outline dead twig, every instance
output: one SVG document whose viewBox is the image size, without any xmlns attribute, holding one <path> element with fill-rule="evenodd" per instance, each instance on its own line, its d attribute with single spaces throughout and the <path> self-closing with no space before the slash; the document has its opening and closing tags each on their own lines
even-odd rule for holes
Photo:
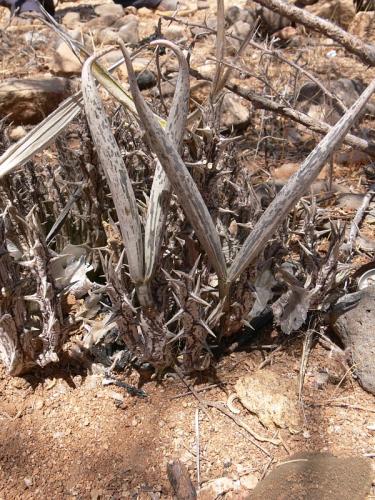
<svg viewBox="0 0 375 500">
<path fill-rule="evenodd" d="M 221 383 L 212 384 L 208 386 L 195 389 L 195 392 L 199 393 L 202 392 L 208 391 L 214 388 L 226 385 L 226 382 L 219 382 Z M 190 390 L 187 392 L 183 392 L 185 393 L 178 394 L 169 398 L 171 400 L 178 399 L 184 397 L 193 395 L 191 391 Z"/>
<path fill-rule="evenodd" d="M 371 44 L 367 44 L 357 37 L 351 34 L 330 22 L 312 14 L 289 3 L 279 0 L 255 0 L 255 2 L 260 4 L 270 10 L 288 18 L 294 22 L 301 24 L 313 30 L 321 33 L 334 40 L 351 53 L 355 55 L 366 64 L 373 66 L 375 65 L 375 47 Z"/>
<path fill-rule="evenodd" d="M 205 404 L 209 407 L 215 408 L 222 413 L 233 420 L 237 425 L 248 432 L 252 437 L 258 441 L 263 442 L 268 442 L 276 446 L 280 446 L 281 442 L 282 441 L 271 438 L 264 436 L 258 434 L 254 431 L 245 423 L 238 417 L 230 412 L 222 403 L 214 402 L 210 401 L 206 401 Z M 262 449 L 265 453 L 269 455 L 269 453 Z"/>
<path fill-rule="evenodd" d="M 313 402 L 306 402 L 305 400 L 305 404 L 311 407 L 318 407 L 329 406 L 347 408 L 349 409 L 362 411 L 366 412 L 375 413 L 375 408 L 371 408 L 365 407 L 359 405 L 346 403 L 344 402 L 334 402 L 328 401 L 319 403 Z"/>
<path fill-rule="evenodd" d="M 332 127 L 326 123 L 312 118 L 306 114 L 280 103 L 271 100 L 251 90 L 243 88 L 236 84 L 226 84 L 226 88 L 244 99 L 252 102 L 255 108 L 267 110 L 284 117 L 289 118 L 294 121 L 303 125 L 313 132 L 323 135 L 330 131 Z M 364 139 L 348 133 L 343 140 L 343 143 L 360 150 L 372 157 L 375 157 L 375 144 Z M 212 81 L 209 77 L 204 76 L 196 70 L 190 68 L 190 74 L 197 79 Z"/>
<path fill-rule="evenodd" d="M 195 418 L 195 425 L 196 445 L 196 460 L 197 480 L 197 484 L 198 490 L 200 487 L 200 441 L 199 420 L 199 408 L 196 409 Z"/>
<path fill-rule="evenodd" d="M 354 245 L 359 231 L 359 227 L 367 209 L 371 201 L 371 200 L 375 193 L 375 184 L 372 184 L 364 197 L 361 205 L 358 209 L 352 222 L 350 229 L 349 237 L 348 241 L 349 249 L 349 255 L 352 255 Z"/>
</svg>

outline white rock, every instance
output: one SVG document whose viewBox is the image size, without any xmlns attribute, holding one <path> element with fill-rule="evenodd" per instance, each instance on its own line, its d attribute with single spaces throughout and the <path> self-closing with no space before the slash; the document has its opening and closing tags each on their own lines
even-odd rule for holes
<svg viewBox="0 0 375 500">
<path fill-rule="evenodd" d="M 213 500 L 226 493 L 229 491 L 233 490 L 235 486 L 234 482 L 231 478 L 225 477 L 221 477 L 207 483 L 198 491 L 197 496 L 198 500 Z"/>
<path fill-rule="evenodd" d="M 240 478 L 240 482 L 241 486 L 249 490 L 252 490 L 257 486 L 258 480 L 257 476 L 254 474 L 248 474 L 244 476 L 243 476 Z"/>
<path fill-rule="evenodd" d="M 13 141 L 17 141 L 23 138 L 27 133 L 27 132 L 23 126 L 18 126 L 8 131 L 8 135 L 9 139 Z"/>
</svg>

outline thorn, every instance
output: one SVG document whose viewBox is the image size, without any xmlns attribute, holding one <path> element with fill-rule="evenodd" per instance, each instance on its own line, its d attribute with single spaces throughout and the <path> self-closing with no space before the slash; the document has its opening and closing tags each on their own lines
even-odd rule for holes
<svg viewBox="0 0 375 500">
<path fill-rule="evenodd" d="M 165 323 L 165 326 L 167 326 L 169 325 L 175 321 L 184 313 L 184 309 L 181 308 L 172 318 Z"/>
<path fill-rule="evenodd" d="M 207 302 L 198 296 L 196 295 L 192 292 L 190 292 L 189 297 L 190 298 L 196 302 L 205 306 L 211 307 L 211 305 Z"/>
<path fill-rule="evenodd" d="M 183 327 L 178 334 L 177 334 L 169 341 L 166 343 L 168 344 L 172 343 L 176 341 L 183 335 L 184 331 Z"/>
<path fill-rule="evenodd" d="M 199 322 L 200 325 L 204 327 L 207 332 L 216 339 L 216 335 L 214 333 L 202 319 L 200 319 Z"/>
</svg>

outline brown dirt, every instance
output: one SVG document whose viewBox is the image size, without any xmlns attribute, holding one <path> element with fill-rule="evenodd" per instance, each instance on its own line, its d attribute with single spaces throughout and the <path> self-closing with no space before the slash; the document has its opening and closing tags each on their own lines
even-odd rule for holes
<svg viewBox="0 0 375 500">
<path fill-rule="evenodd" d="M 0 434 L 0 499 L 27 498 L 123 498 L 154 498 L 147 491 L 161 494 L 161 498 L 172 498 L 165 465 L 172 459 L 181 459 L 187 466 L 195 482 L 196 478 L 195 414 L 199 404 L 192 395 L 175 398 L 189 391 L 180 381 L 168 379 L 160 383 L 150 381 L 142 385 L 148 396 L 144 399 L 128 396 L 122 389 L 112 386 L 102 387 L 97 376 L 77 374 L 67 368 L 56 371 L 27 377 L 10 379 L 2 373 L 0 384 L 0 416 L 2 423 Z M 251 472 L 259 478 L 281 461 L 287 461 L 290 454 L 305 451 L 330 452 L 341 457 L 374 453 L 375 433 L 367 428 L 375 422 L 375 406 L 373 397 L 365 393 L 349 375 L 343 376 L 345 372 L 339 359 L 333 360 L 318 343 L 311 355 L 306 377 L 302 410 L 305 424 L 303 433 L 292 435 L 286 430 L 278 430 L 283 445 L 256 442 L 230 419 L 213 409 L 208 410 L 212 421 L 200 410 L 200 437 L 201 483 L 224 476 L 237 480 Z M 239 376 L 254 371 L 265 358 L 266 351 L 251 348 L 250 352 L 235 352 L 219 361 L 216 372 L 194 382 L 197 390 L 217 384 L 223 384 L 199 393 L 203 399 L 225 402 Z M 264 368 L 284 377 L 297 380 L 302 348 L 301 339 L 294 339 L 270 357 L 270 365 Z M 273 435 L 263 428 L 257 417 L 242 409 L 240 417 L 258 434 Z M 329 382 L 319 390 L 319 373 L 325 369 L 336 385 Z M 134 372 L 126 381 L 139 385 L 140 379 Z M 122 406 L 116 405 L 116 393 L 125 397 Z"/>
</svg>

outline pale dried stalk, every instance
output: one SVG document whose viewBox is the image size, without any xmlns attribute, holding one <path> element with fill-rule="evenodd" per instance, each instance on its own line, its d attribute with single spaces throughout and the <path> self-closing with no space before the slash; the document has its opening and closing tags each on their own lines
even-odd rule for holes
<svg viewBox="0 0 375 500">
<path fill-rule="evenodd" d="M 37 153 L 47 147 L 56 137 L 81 111 L 83 102 L 81 92 L 78 92 L 64 101 L 58 108 L 40 123 L 33 128 L 28 134 L 6 150 L 0 158 L 0 179 L 15 168 L 22 165 L 32 158 Z"/>
<path fill-rule="evenodd" d="M 222 79 L 223 75 L 224 67 L 220 61 L 224 60 L 225 50 L 225 25 L 224 4 L 224 0 L 217 0 L 217 25 L 216 48 L 216 59 L 217 59 L 215 76 L 214 76 L 212 89 L 211 92 L 211 99 L 214 100 L 220 90 L 220 83 Z"/>
<path fill-rule="evenodd" d="M 235 258 L 229 270 L 228 279 L 231 283 L 244 271 L 259 254 L 290 210 L 304 194 L 315 179 L 334 150 L 341 142 L 363 110 L 375 89 L 375 80 L 373 80 L 354 104 L 314 149 L 302 164 L 300 168 L 289 180 L 263 214 L 246 240 L 243 246 Z"/>
<path fill-rule="evenodd" d="M 119 221 L 121 232 L 124 242 L 131 279 L 138 289 L 139 299 L 142 305 L 149 305 L 153 301 L 143 286 L 144 278 L 143 244 L 141 224 L 133 188 L 117 143 L 114 137 L 102 103 L 91 71 L 93 63 L 97 56 L 92 56 L 83 64 L 82 77 L 82 88 L 85 110 L 92 137 L 96 145 L 97 153 L 108 182 Z"/>
<path fill-rule="evenodd" d="M 202 197 L 195 183 L 172 142 L 147 106 L 139 90 L 130 57 L 123 43 L 121 46 L 127 67 L 130 86 L 139 117 L 146 132 L 150 138 L 150 142 L 171 183 L 186 214 L 196 233 L 198 238 L 218 276 L 221 283 L 225 283 L 227 275 L 225 259 L 222 251 L 219 237 L 210 215 Z"/>
<path fill-rule="evenodd" d="M 171 185 L 165 172 L 158 160 L 155 170 L 151 191 L 145 229 L 145 282 L 149 281 L 154 274 L 160 252 L 165 230 L 165 226 L 167 217 L 171 193 Z M 178 58 L 179 66 L 179 71 L 174 95 L 166 126 L 166 133 L 170 138 L 179 153 L 181 152 L 189 107 L 189 68 L 186 60 L 181 50 L 174 44 L 165 40 L 158 40 L 151 43 L 152 46 L 159 45 L 165 46 L 173 50 Z"/>
</svg>

